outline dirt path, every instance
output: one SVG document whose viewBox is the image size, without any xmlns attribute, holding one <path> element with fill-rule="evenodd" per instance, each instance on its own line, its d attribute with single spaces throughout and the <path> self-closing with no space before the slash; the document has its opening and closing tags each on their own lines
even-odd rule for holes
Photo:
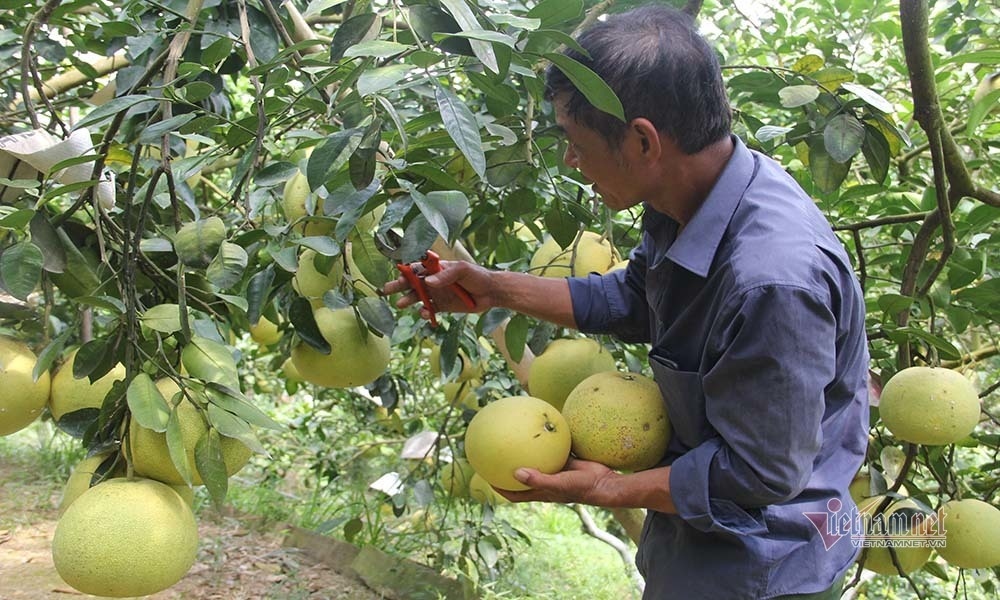
<svg viewBox="0 0 1000 600">
<path fill-rule="evenodd" d="M 310 598 L 324 599 L 377 600 L 382 597 L 353 579 L 342 576 L 323 564 L 319 564 L 295 549 L 282 547 L 283 533 L 279 528 L 263 526 L 251 518 L 238 518 L 203 512 L 198 517 L 201 538 L 198 559 L 184 579 L 170 589 L 148 597 L 157 600 L 175 599 L 238 600 L 274 599 L 287 600 Z M 61 580 L 52 563 L 49 544 L 55 529 L 61 485 L 34 479 L 30 465 L 16 460 L 0 462 L 0 600 L 40 600 L 96 597 L 79 593 Z"/>
</svg>

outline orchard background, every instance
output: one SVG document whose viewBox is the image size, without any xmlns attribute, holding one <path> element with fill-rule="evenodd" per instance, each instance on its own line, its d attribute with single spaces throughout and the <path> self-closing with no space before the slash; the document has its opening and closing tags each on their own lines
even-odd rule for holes
<svg viewBox="0 0 1000 600">
<path fill-rule="evenodd" d="M 372 292 L 397 273 L 374 247 L 373 232 L 397 229 L 410 260 L 431 248 L 493 267 L 522 271 L 547 235 L 566 248 L 585 230 L 600 233 L 626 257 L 639 238 L 640 210 L 610 215 L 576 173 L 565 167 L 551 107 L 542 97 L 544 68 L 553 60 L 598 108 L 620 114 L 618 99 L 591 71 L 557 55 L 587 23 L 640 2 L 575 0 L 357 0 L 20 1 L 2 0 L 0 18 L 0 137 L 42 128 L 60 140 L 82 130 L 89 143 L 38 172 L 0 150 L 0 333 L 25 341 L 38 355 L 34 377 L 56 370 L 77 347 L 72 373 L 96 381 L 120 362 L 125 374 L 100 406 L 63 415 L 56 436 L 74 436 L 81 453 L 117 456 L 130 412 L 170 432 L 170 407 L 149 383 L 168 377 L 201 395 L 210 432 L 195 458 L 209 498 L 221 506 L 229 488 L 218 435 L 240 440 L 258 453 L 252 460 L 259 495 L 295 494 L 281 514 L 328 535 L 388 550 L 488 588 L 516 567 L 516 547 L 533 536 L 490 507 L 448 496 L 439 474 L 462 449 L 461 434 L 478 405 L 524 391 L 527 364 L 554 339 L 574 334 L 496 309 L 479 316 L 444 315 L 437 329 Z M 930 510 L 955 497 L 998 501 L 1000 282 L 995 278 L 1000 250 L 1000 78 L 1000 11 L 995 1 L 771 1 L 673 3 L 698 17 L 705 35 L 719 52 L 740 138 L 783 164 L 825 213 L 851 255 L 867 299 L 873 395 L 869 457 L 870 493 L 907 493 Z M 896 440 L 880 423 L 877 402 L 881 383 L 911 364 L 957 369 L 977 386 L 984 414 L 974 434 L 957 444 L 924 447 Z M 332 388 L 301 382 L 285 365 L 294 347 L 329 350 L 313 315 L 316 308 L 353 309 L 368 335 L 389 340 L 392 358 L 386 373 L 364 388 Z M 998 569 L 958 570 L 936 557 L 905 579 L 851 573 L 852 593 L 882 589 L 906 598 L 995 597 Z M 580 509 L 586 528 L 628 555 L 629 514 Z M 644 349 L 601 338 L 623 369 L 647 372 Z M 302 255 L 307 252 L 313 277 L 333 277 L 335 287 L 305 294 Z M 443 389 L 460 381 L 475 394 L 469 403 L 449 401 L 468 390 Z M 58 174 L 74 167 L 90 173 L 73 181 Z M 349 362 L 326 365 L 334 374 L 359 368 Z M 463 355 L 478 377 L 462 377 Z"/>
</svg>

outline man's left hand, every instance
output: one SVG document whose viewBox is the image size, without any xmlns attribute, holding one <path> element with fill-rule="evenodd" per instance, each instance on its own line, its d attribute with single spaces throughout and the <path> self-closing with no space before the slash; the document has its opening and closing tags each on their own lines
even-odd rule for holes
<svg viewBox="0 0 1000 600">
<path fill-rule="evenodd" d="M 596 506 L 615 507 L 614 481 L 621 476 L 605 465 L 595 462 L 571 458 L 561 472 L 548 474 L 529 468 L 520 468 L 515 473 L 515 478 L 533 489 L 523 491 L 510 491 L 497 489 L 497 492 L 512 502 L 522 502 L 533 501 L 567 503 L 581 503 Z"/>
</svg>

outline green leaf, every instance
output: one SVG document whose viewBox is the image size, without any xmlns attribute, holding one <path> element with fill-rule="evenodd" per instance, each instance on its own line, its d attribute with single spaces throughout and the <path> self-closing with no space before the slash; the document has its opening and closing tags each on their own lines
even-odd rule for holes
<svg viewBox="0 0 1000 600">
<path fill-rule="evenodd" d="M 771 126 L 763 126 L 758 129 L 754 135 L 757 140 L 761 142 L 767 142 L 780 137 L 793 130 L 791 127 Z"/>
<path fill-rule="evenodd" d="M 469 199 L 463 192 L 456 190 L 431 191 L 427 195 L 415 193 L 413 195 L 416 204 L 423 214 L 431 223 L 430 212 L 442 216 L 446 224 L 445 231 L 435 227 L 444 239 L 452 243 L 461 230 L 462 224 L 469 213 L 470 205 Z"/>
<path fill-rule="evenodd" d="M 397 273 L 392 264 L 377 250 L 373 236 L 366 235 L 353 238 L 351 245 L 351 256 L 361 275 L 376 288 L 380 288 L 390 281 L 396 278 Z M 358 273 L 351 273 L 356 277 Z"/>
<path fill-rule="evenodd" d="M 170 407 L 153 381 L 146 373 L 140 373 L 135 376 L 127 390 L 127 402 L 132 415 L 141 426 L 163 434 L 167 429 L 170 417 Z"/>
<path fill-rule="evenodd" d="M 485 176 L 486 160 L 479 129 L 478 121 L 468 107 L 451 92 L 442 86 L 438 85 L 435 90 L 437 103 L 445 129 L 458 148 L 466 158 L 477 175 L 481 178 Z"/>
<path fill-rule="evenodd" d="M 896 294 L 884 294 L 878 298 L 877 302 L 880 309 L 888 316 L 894 317 L 901 312 L 908 311 L 913 304 L 914 300 L 912 297 Z"/>
<path fill-rule="evenodd" d="M 36 212 L 30 222 L 31 242 L 42 251 L 43 259 L 43 269 L 50 273 L 63 273 L 67 265 L 67 256 L 58 232 L 50 223 L 44 213 Z"/>
<path fill-rule="evenodd" d="M 976 64 L 987 65 L 1000 64 L 1000 49 L 991 49 L 958 54 L 941 61 L 942 66 L 949 64 Z"/>
<path fill-rule="evenodd" d="M 820 90 L 813 85 L 794 85 L 785 87 L 778 92 L 779 98 L 783 107 L 788 108 L 794 108 L 808 104 L 816 100 L 819 96 Z"/>
<path fill-rule="evenodd" d="M 587 99 L 596 108 L 613 116 L 624 122 L 625 118 L 622 104 L 612 89 L 592 70 L 575 60 L 562 54 L 548 53 L 543 56 L 554 64 L 574 85 Z"/>
<path fill-rule="evenodd" d="M 190 485 L 192 481 L 191 467 L 185 446 L 179 419 L 179 412 L 176 407 L 170 413 L 165 434 L 169 454 L 173 464 L 184 481 Z"/>
<path fill-rule="evenodd" d="M 140 134 L 138 140 L 138 144 L 149 145 L 155 145 L 161 142 L 162 136 L 180 128 L 196 117 L 196 113 L 188 113 L 172 117 L 163 121 L 158 122 L 143 129 Z M 214 89 L 211 85 L 204 82 L 194 82 L 206 85 L 209 89 L 210 94 Z"/>
<path fill-rule="evenodd" d="M 840 163 L 846 163 L 860 150 L 865 138 L 865 129 L 863 124 L 852 115 L 842 113 L 830 119 L 825 128 L 823 136 L 825 148 L 833 160 Z"/>
<path fill-rule="evenodd" d="M 486 539 L 484 538 L 478 541 L 476 545 L 477 552 L 487 567 L 492 568 L 496 565 L 499 560 L 499 552 L 496 546 Z"/>
<path fill-rule="evenodd" d="M 1000 98 L 1000 88 L 989 93 L 973 105 L 970 111 L 966 128 L 966 134 L 972 136 L 983 120 L 995 107 Z"/>
<path fill-rule="evenodd" d="M 850 83 L 845 82 L 840 86 L 844 89 L 854 94 L 872 107 L 884 113 L 892 113 L 894 109 L 893 105 L 885 98 L 876 92 L 860 84 Z"/>
<path fill-rule="evenodd" d="M 224 436 L 238 440 L 255 452 L 264 455 L 268 455 L 266 450 L 255 436 L 249 423 L 245 420 L 225 410 L 210 402 L 207 408 L 209 423 Z"/>
<path fill-rule="evenodd" d="M 143 324 L 153 330 L 167 334 L 171 334 L 181 330 L 180 307 L 176 304 L 165 303 L 153 307 L 149 309 L 140 317 Z"/>
<path fill-rule="evenodd" d="M 395 328 L 395 318 L 390 308 L 386 302 L 378 298 L 364 297 L 358 303 L 358 309 L 365 322 L 379 332 L 388 337 L 392 335 Z"/>
<path fill-rule="evenodd" d="M 393 87 L 408 75 L 413 68 L 409 65 L 404 63 L 400 63 L 364 71 L 359 78 L 356 86 L 358 94 L 363 97 L 371 95 Z"/>
<path fill-rule="evenodd" d="M 425 217 L 421 214 L 414 218 L 405 229 L 400 250 L 400 258 L 403 263 L 416 262 L 427 251 L 438 237 L 438 233 Z"/>
<path fill-rule="evenodd" d="M 341 247 L 334 239 L 324 236 L 306 236 L 295 241 L 300 245 L 311 249 L 321 256 L 333 257 L 341 255 Z"/>
<path fill-rule="evenodd" d="M 100 413 L 100 409 L 92 407 L 80 409 L 65 414 L 56 422 L 56 426 L 62 431 L 74 438 L 79 439 L 83 438 L 88 430 L 97 425 Z"/>
<path fill-rule="evenodd" d="M 337 62 L 344 56 L 348 48 L 363 41 L 376 38 L 381 28 L 381 21 L 376 13 L 367 13 L 351 17 L 338 27 L 331 43 L 331 62 Z"/>
<path fill-rule="evenodd" d="M 197 470 L 214 504 L 218 508 L 223 505 L 228 489 L 228 475 L 222 452 L 220 432 L 213 428 L 209 428 L 196 443 L 194 455 Z"/>
<path fill-rule="evenodd" d="M 0 228 L 4 228 L 16 230 L 20 230 L 30 223 L 36 211 L 29 209 L 20 209 L 12 212 L 0 218 Z"/>
<path fill-rule="evenodd" d="M 159 99 L 146 95 L 127 95 L 115 98 L 91 111 L 82 119 L 76 124 L 75 129 L 79 129 L 87 127 L 92 127 L 99 124 L 117 114 L 140 104 L 150 102 L 159 102 Z"/>
<path fill-rule="evenodd" d="M 347 129 L 332 134 L 313 151 L 308 160 L 306 170 L 306 174 L 310 189 L 314 191 L 322 186 L 338 172 L 348 161 L 350 157 L 360 144 L 362 137 L 362 129 Z"/>
<path fill-rule="evenodd" d="M 211 403 L 243 419 L 253 425 L 277 431 L 281 431 L 285 428 L 273 420 L 255 406 L 247 401 L 243 395 L 231 389 L 225 388 L 211 382 L 206 388 L 206 396 Z"/>
<path fill-rule="evenodd" d="M 195 337 L 181 350 L 181 357 L 182 363 L 190 375 L 204 382 L 215 382 L 239 391 L 240 385 L 236 362 L 229 347 L 219 342 L 203 337 Z"/>
<path fill-rule="evenodd" d="M 323 336 L 315 320 L 312 306 L 308 299 L 301 297 L 297 297 L 292 301 L 288 312 L 289 320 L 299 337 L 307 344 L 323 354 L 329 354 L 331 350 L 329 343 Z"/>
<path fill-rule="evenodd" d="M 809 150 L 809 168 L 814 182 L 819 190 L 824 193 L 830 193 L 837 190 L 848 174 L 851 162 L 839 162 L 834 160 L 827 151 L 822 138 L 815 137 L 810 139 L 808 146 Z"/>
<path fill-rule="evenodd" d="M 498 43 L 513 49 L 516 44 L 516 39 L 509 35 L 495 31 L 480 29 L 478 30 L 472 30 L 454 33 L 435 33 L 433 37 L 436 41 L 451 37 L 457 37 L 493 43 Z"/>
<path fill-rule="evenodd" d="M 283 183 L 295 175 L 298 169 L 296 165 L 287 161 L 279 161 L 268 165 L 256 173 L 254 177 L 254 182 L 257 187 L 272 187 Z"/>
<path fill-rule="evenodd" d="M 405 52 L 411 48 L 409 45 L 399 43 L 386 40 L 370 40 L 353 45 L 344 52 L 344 57 L 364 57 L 387 58 Z"/>
<path fill-rule="evenodd" d="M 583 11 L 583 0 L 542 0 L 528 11 L 526 16 L 531 19 L 538 19 L 542 28 L 549 28 L 581 16 Z"/>
<path fill-rule="evenodd" d="M 862 148 L 863 154 L 871 170 L 871 178 L 880 184 L 884 183 L 888 175 L 891 160 L 889 143 L 878 128 L 865 124 L 865 139 Z"/>
<path fill-rule="evenodd" d="M 572 218 L 564 208 L 560 206 L 555 206 L 545 214 L 544 219 L 545 228 L 548 232 L 562 248 L 566 248 L 570 246 L 575 239 L 579 229 L 579 222 Z"/>
<path fill-rule="evenodd" d="M 41 280 L 44 258 L 42 251 L 33 243 L 24 241 L 4 249 L 0 257 L 0 284 L 14 297 L 21 300 L 26 300 L 28 296 L 37 287 Z"/>
<path fill-rule="evenodd" d="M 68 328 L 55 338 L 38 354 L 37 359 L 32 371 L 32 378 L 34 382 L 38 381 L 42 373 L 48 371 L 56 358 L 60 356 L 70 335 L 74 332 L 72 328 Z"/>
<path fill-rule="evenodd" d="M 523 356 L 528 336 L 530 324 L 528 318 L 521 314 L 515 314 L 508 323 L 505 330 L 505 342 L 511 358 L 515 363 L 520 361 Z"/>
<path fill-rule="evenodd" d="M 937 349 L 941 358 L 947 360 L 957 360 L 961 358 L 961 354 L 955 346 L 942 337 L 914 327 L 904 327 L 891 330 L 886 330 L 888 337 L 894 341 L 899 342 L 909 338 L 923 341 Z"/>
<path fill-rule="evenodd" d="M 273 265 L 269 265 L 265 268 L 252 276 L 247 286 L 246 294 L 248 303 L 247 314 L 249 322 L 256 323 L 261 314 L 263 306 L 269 296 L 275 275 Z"/>
<path fill-rule="evenodd" d="M 480 31 L 482 27 L 466 0 L 441 0 L 442 6 L 452 15 L 463 32 Z M 486 68 L 495 73 L 500 72 L 495 52 L 491 44 L 480 40 L 472 39 L 470 43 L 473 52 Z"/>
<path fill-rule="evenodd" d="M 232 287 L 242 280 L 247 267 L 249 258 L 247 252 L 239 245 L 229 242 L 222 242 L 218 252 L 206 270 L 206 275 L 209 280 L 217 289 L 224 290 Z"/>
</svg>

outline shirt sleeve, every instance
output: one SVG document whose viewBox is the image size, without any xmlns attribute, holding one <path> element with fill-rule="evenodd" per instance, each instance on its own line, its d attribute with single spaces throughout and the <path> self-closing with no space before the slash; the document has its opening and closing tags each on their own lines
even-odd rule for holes
<svg viewBox="0 0 1000 600">
<path fill-rule="evenodd" d="M 823 440 L 821 426 L 825 408 L 824 388 L 834 379 L 836 360 L 836 321 L 827 304 L 814 293 L 796 286 L 771 285 L 754 288 L 742 294 L 713 327 L 709 350 L 719 357 L 702 381 L 706 419 L 717 434 L 678 458 L 672 465 L 670 476 L 671 495 L 681 517 L 701 531 L 747 531 L 764 526 L 752 516 L 761 507 L 786 501 L 798 496 L 807 484 Z"/>
<path fill-rule="evenodd" d="M 584 277 L 569 277 L 569 284 L 575 322 L 580 332 L 613 335 L 626 342 L 637 343 L 650 342 L 649 309 L 645 293 L 646 251 L 648 236 L 644 234 L 642 243 L 632 251 L 627 269 L 613 271 L 604 275 L 592 273 Z"/>
</svg>

